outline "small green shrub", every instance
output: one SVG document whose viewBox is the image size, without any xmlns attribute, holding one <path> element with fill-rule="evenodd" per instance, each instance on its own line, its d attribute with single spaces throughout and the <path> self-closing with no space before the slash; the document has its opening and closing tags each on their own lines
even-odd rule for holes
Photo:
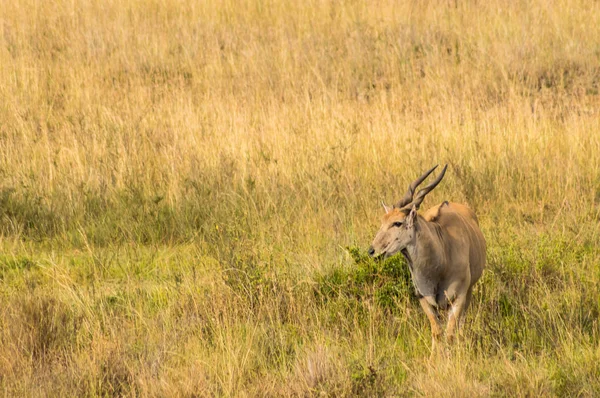
<svg viewBox="0 0 600 398">
<path fill-rule="evenodd" d="M 377 305 L 387 310 L 396 310 L 399 301 L 406 301 L 415 296 L 410 271 L 403 258 L 399 255 L 384 259 L 374 259 L 354 245 L 346 248 L 354 263 L 351 268 L 337 267 L 317 276 L 317 284 L 316 293 L 324 302 L 340 296 L 362 300 L 373 296 Z"/>
</svg>

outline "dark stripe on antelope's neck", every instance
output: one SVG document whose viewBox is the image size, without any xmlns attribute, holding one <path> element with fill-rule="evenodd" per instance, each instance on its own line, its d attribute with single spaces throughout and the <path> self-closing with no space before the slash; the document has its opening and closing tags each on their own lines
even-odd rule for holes
<svg viewBox="0 0 600 398">
<path fill-rule="evenodd" d="M 413 268 L 413 264 L 412 260 L 409 255 L 408 250 L 405 248 L 401 250 L 401 254 L 403 255 L 407 262 L 409 266 L 409 268 L 412 274 Z"/>
</svg>

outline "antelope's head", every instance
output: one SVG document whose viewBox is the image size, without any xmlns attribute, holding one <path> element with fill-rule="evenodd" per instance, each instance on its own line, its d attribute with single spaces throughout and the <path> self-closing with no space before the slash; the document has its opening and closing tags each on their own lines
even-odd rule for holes
<svg viewBox="0 0 600 398">
<path fill-rule="evenodd" d="M 445 173 L 448 165 L 446 165 L 436 179 L 419 191 L 413 200 L 415 189 L 438 167 L 436 166 L 426 172 L 421 176 L 410 184 L 408 190 L 402 199 L 391 208 L 383 204 L 386 213 L 382 219 L 382 224 L 371 245 L 368 252 L 370 256 L 374 257 L 383 256 L 388 257 L 399 252 L 404 252 L 408 246 L 414 243 L 416 237 L 417 217 L 417 212 L 425 196 L 439 184 Z"/>
</svg>

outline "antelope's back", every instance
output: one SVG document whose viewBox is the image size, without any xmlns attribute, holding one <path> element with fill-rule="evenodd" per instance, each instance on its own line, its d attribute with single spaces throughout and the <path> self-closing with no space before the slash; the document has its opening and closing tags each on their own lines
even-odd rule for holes
<svg viewBox="0 0 600 398">
<path fill-rule="evenodd" d="M 485 266 L 486 258 L 486 244 L 484 236 L 479 227 L 478 220 L 473 210 L 462 204 L 445 202 L 441 204 L 433 207 L 426 212 L 423 217 L 428 221 L 435 222 L 439 224 L 441 228 L 448 232 L 448 236 L 455 237 L 456 242 L 445 242 L 449 244 L 454 244 L 457 242 L 468 244 L 469 263 L 471 274 L 471 285 L 475 283 L 480 277 Z"/>
</svg>

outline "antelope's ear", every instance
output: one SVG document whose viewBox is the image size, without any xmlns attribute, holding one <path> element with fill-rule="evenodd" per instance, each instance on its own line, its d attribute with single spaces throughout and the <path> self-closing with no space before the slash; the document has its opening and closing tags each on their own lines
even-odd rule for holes
<svg viewBox="0 0 600 398">
<path fill-rule="evenodd" d="M 415 205 L 413 205 L 409 213 L 406 218 L 406 228 L 408 229 L 412 229 L 414 225 L 415 220 L 417 216 L 417 210 Z"/>
<path fill-rule="evenodd" d="M 386 214 L 390 212 L 391 208 L 389 207 L 382 201 L 381 203 L 386 213 Z"/>
</svg>

